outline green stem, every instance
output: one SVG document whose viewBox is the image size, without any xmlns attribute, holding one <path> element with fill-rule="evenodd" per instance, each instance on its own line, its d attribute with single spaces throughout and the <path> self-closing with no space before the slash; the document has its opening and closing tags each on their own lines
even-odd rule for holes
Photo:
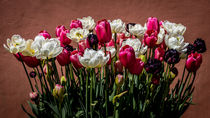
<svg viewBox="0 0 210 118">
<path fill-rule="evenodd" d="M 32 91 L 33 93 L 34 91 L 30 78 L 28 74 L 28 72 L 23 61 L 21 56 L 19 52 L 18 54 L 19 56 L 23 66 L 26 74 L 31 87 Z"/>
<path fill-rule="evenodd" d="M 106 89 L 105 87 L 105 104 L 106 114 L 106 118 L 108 117 L 108 75 L 107 70 L 108 72 L 107 67 L 107 65 L 105 65 L 105 71 L 106 77 L 105 75 L 106 80 L 105 85 Z M 106 46 L 104 43 L 105 55 L 106 57 Z"/>
<path fill-rule="evenodd" d="M 86 118 L 88 118 L 88 77 L 86 77 Z M 89 75 L 89 74 L 88 73 L 88 75 Z"/>
<path fill-rule="evenodd" d="M 40 79 L 40 75 L 38 67 L 36 67 L 37 73 L 37 75 L 39 79 L 41 86 L 42 94 L 43 92 L 43 83 L 41 77 Z"/>
<path fill-rule="evenodd" d="M 92 97 L 93 93 L 93 75 L 91 71 L 91 68 L 90 71 L 90 77 L 89 77 L 91 82 L 90 89 L 90 117 L 93 118 L 93 108 L 92 104 L 93 98 L 92 100 L 93 96 Z"/>
<path fill-rule="evenodd" d="M 49 90 L 46 80 L 43 69 L 41 64 L 40 63 L 40 68 L 42 73 L 43 79 L 44 77 L 44 81 L 47 91 L 45 92 L 49 91 Z"/>
</svg>

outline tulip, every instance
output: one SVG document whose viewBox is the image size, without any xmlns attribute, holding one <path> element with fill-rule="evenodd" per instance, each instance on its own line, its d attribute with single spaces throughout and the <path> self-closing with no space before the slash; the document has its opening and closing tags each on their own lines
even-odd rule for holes
<svg viewBox="0 0 210 118">
<path fill-rule="evenodd" d="M 71 32 L 66 34 L 68 38 L 78 43 L 82 40 L 85 40 L 87 37 L 89 33 L 90 32 L 86 29 L 76 28 L 74 28 L 69 31 Z"/>
<path fill-rule="evenodd" d="M 194 43 L 195 50 L 199 53 L 202 53 L 206 51 L 206 48 L 205 41 L 200 38 L 199 38 L 195 40 Z"/>
<path fill-rule="evenodd" d="M 147 21 L 147 31 L 145 31 L 149 34 L 151 34 L 153 32 L 157 32 L 157 35 L 159 33 L 160 29 L 159 22 L 157 18 L 153 17 L 149 17 Z"/>
<path fill-rule="evenodd" d="M 155 49 L 155 54 L 154 58 L 159 60 L 162 61 L 163 61 L 164 53 L 165 55 L 165 50 L 159 47 Z"/>
<path fill-rule="evenodd" d="M 183 35 L 185 33 L 186 29 L 186 27 L 184 25 L 180 24 L 172 23 L 168 21 L 164 21 L 163 23 L 162 21 L 162 25 L 164 29 L 165 29 L 167 33 L 173 35 L 178 35 L 176 34 L 180 35 Z"/>
<path fill-rule="evenodd" d="M 122 47 L 119 53 L 119 59 L 123 66 L 127 68 L 131 66 L 135 61 L 136 60 L 135 55 L 134 49 L 130 46 L 128 45 L 124 45 L 126 46 Z"/>
<path fill-rule="evenodd" d="M 150 34 L 146 33 L 145 32 L 144 39 L 145 40 L 143 40 L 146 45 L 150 48 L 151 48 L 155 47 L 158 39 L 157 36 L 157 32 L 154 32 Z"/>
<path fill-rule="evenodd" d="M 155 75 L 154 75 L 151 80 L 152 82 L 152 84 L 157 85 L 159 85 L 160 81 L 160 77 Z"/>
<path fill-rule="evenodd" d="M 53 90 L 53 95 L 57 100 L 58 98 L 59 102 L 62 102 L 63 100 L 65 90 L 63 86 L 58 84 L 56 84 L 54 89 Z"/>
<path fill-rule="evenodd" d="M 97 25 L 96 25 L 95 29 L 99 42 L 103 44 L 109 42 L 111 40 L 112 36 L 111 28 L 109 22 L 108 21 L 104 19 L 105 20 L 98 21 Z"/>
<path fill-rule="evenodd" d="M 58 62 L 61 66 L 64 66 L 70 63 L 70 60 L 69 55 L 70 57 L 70 52 L 65 49 L 63 49 L 62 53 L 59 54 L 56 58 Z"/>
<path fill-rule="evenodd" d="M 16 53 L 18 54 L 13 54 L 18 61 L 21 61 L 21 59 L 22 57 L 22 62 L 23 60 L 23 59 L 25 56 L 21 54 L 23 53 Z M 21 55 L 21 58 L 20 57 Z"/>
<path fill-rule="evenodd" d="M 186 61 L 186 67 L 188 71 L 192 72 L 196 72 L 197 70 L 200 66 L 202 62 L 202 55 L 198 53 L 190 53 L 192 54 L 188 55 L 188 57 Z"/>
<path fill-rule="evenodd" d="M 121 19 L 118 19 L 114 20 L 111 22 L 110 23 L 111 29 L 113 34 L 114 33 L 120 33 L 125 32 L 126 28 L 125 24 Z"/>
<path fill-rule="evenodd" d="M 82 22 L 79 20 L 72 20 L 70 24 L 70 29 L 77 28 L 82 28 Z"/>
<path fill-rule="evenodd" d="M 187 55 L 190 55 L 191 53 L 195 53 L 195 49 L 194 45 L 190 44 L 187 46 L 187 52 L 186 50 Z"/>
<path fill-rule="evenodd" d="M 87 47 L 86 40 L 83 40 L 79 42 L 79 52 L 84 53 L 84 52 Z"/>
<path fill-rule="evenodd" d="M 96 51 L 92 49 L 89 49 L 87 48 L 84 53 L 83 56 L 79 56 L 79 60 L 82 65 L 87 68 L 96 68 L 104 66 L 109 60 L 110 57 L 111 59 L 110 55 L 105 55 L 105 53 L 101 50 Z"/>
<path fill-rule="evenodd" d="M 23 61 L 26 65 L 32 68 L 37 67 L 40 63 L 40 59 L 39 61 L 36 57 L 24 56 Z"/>
<path fill-rule="evenodd" d="M 132 35 L 139 38 L 143 37 L 145 32 L 145 28 L 140 24 L 133 24 L 135 25 L 131 24 L 128 24 L 127 28 L 128 26 L 127 30 L 128 29 L 130 30 L 128 32 Z"/>
<path fill-rule="evenodd" d="M 88 17 L 84 17 L 81 19 L 77 19 L 82 22 L 82 25 L 83 29 L 92 30 L 93 30 L 95 26 L 95 22 L 93 18 L 89 16 Z"/>
<path fill-rule="evenodd" d="M 77 51 L 78 50 L 73 50 L 75 51 L 72 51 L 70 56 L 70 60 L 75 68 L 78 69 L 82 68 L 84 66 L 80 63 L 79 59 L 79 55 L 82 56 L 82 53 Z"/>
<path fill-rule="evenodd" d="M 175 79 L 173 78 L 177 77 L 178 73 L 178 71 L 176 67 L 172 67 L 170 70 L 169 78 L 171 79 Z"/>
<path fill-rule="evenodd" d="M 71 43 L 71 39 L 70 39 L 65 35 L 70 32 L 68 31 L 70 30 L 62 30 L 60 33 L 59 42 L 60 40 L 61 44 L 68 45 Z"/>
<path fill-rule="evenodd" d="M 137 75 L 141 74 L 142 71 L 144 67 L 144 62 L 140 61 L 142 60 L 137 58 L 135 61 L 135 63 L 133 63 L 133 65 L 128 68 L 130 69 L 128 69 L 131 74 L 133 74 Z"/>
<path fill-rule="evenodd" d="M 29 95 L 30 99 L 35 102 L 39 99 L 39 96 L 37 92 L 30 92 Z"/>
<path fill-rule="evenodd" d="M 123 66 L 121 62 L 119 61 L 121 60 L 118 60 L 116 61 L 114 67 L 115 65 L 115 72 L 117 72 L 122 73 L 123 71 Z"/>
<path fill-rule="evenodd" d="M 51 37 L 51 35 L 45 30 L 41 31 L 40 31 L 38 35 L 43 36 L 46 40 L 47 38 L 50 39 Z"/>
<path fill-rule="evenodd" d="M 157 74 L 155 75 L 159 74 L 162 69 L 162 65 L 161 61 L 160 61 L 156 59 L 148 59 L 148 60 L 144 67 L 145 67 L 146 72 L 148 73 Z"/>
<path fill-rule="evenodd" d="M 110 57 L 107 63 L 107 65 L 110 65 L 112 61 L 111 54 L 111 52 L 110 51 L 106 51 L 106 55 L 110 55 L 108 56 Z"/>
<path fill-rule="evenodd" d="M 121 87 L 124 81 L 123 75 L 119 74 L 118 74 L 115 79 L 115 84 L 118 86 L 116 87 Z"/>
<path fill-rule="evenodd" d="M 126 24 L 126 31 L 129 32 L 129 25 L 134 26 L 137 24 L 135 23 L 130 23 Z"/>
<path fill-rule="evenodd" d="M 61 85 L 65 85 L 67 80 L 66 80 L 65 76 L 62 76 L 60 80 Z"/>
<path fill-rule="evenodd" d="M 169 64 L 175 64 L 179 62 L 180 61 L 180 57 L 178 51 L 174 50 L 175 49 L 170 49 L 166 51 L 164 56 L 164 60 Z"/>
<path fill-rule="evenodd" d="M 63 31 L 66 31 L 67 30 L 64 25 L 60 25 L 56 27 L 56 36 L 59 37 L 60 37 L 60 33 Z"/>
<path fill-rule="evenodd" d="M 31 78 L 35 78 L 36 76 L 36 72 L 35 71 L 31 71 L 29 74 L 29 75 Z"/>
<path fill-rule="evenodd" d="M 98 45 L 98 40 L 97 35 L 93 34 L 89 34 L 86 40 L 87 48 L 96 50 Z"/>
</svg>

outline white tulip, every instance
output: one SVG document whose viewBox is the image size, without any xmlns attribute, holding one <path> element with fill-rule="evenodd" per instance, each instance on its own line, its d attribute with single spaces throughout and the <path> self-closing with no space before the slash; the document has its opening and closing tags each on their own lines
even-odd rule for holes
<svg viewBox="0 0 210 118">
<path fill-rule="evenodd" d="M 144 26 L 143 28 L 143 26 L 139 24 L 135 24 L 134 26 L 132 25 L 128 25 L 129 29 L 128 27 L 130 33 L 133 35 L 137 36 L 138 38 L 142 38 L 143 37 L 146 30 Z"/>
<path fill-rule="evenodd" d="M 79 19 L 82 23 L 82 25 L 83 29 L 92 30 L 94 29 L 95 25 L 94 19 L 90 16 L 86 17 L 81 18 L 83 19 L 78 18 L 78 21 Z"/>
<path fill-rule="evenodd" d="M 87 48 L 84 52 L 83 56 L 79 56 L 79 60 L 82 65 L 87 68 L 92 68 L 101 67 L 105 65 L 109 60 L 110 56 L 108 55 L 105 56 L 105 53 L 101 50 L 95 51 L 97 50 L 89 49 Z"/>
<path fill-rule="evenodd" d="M 111 59 L 112 58 L 115 56 L 116 52 L 116 51 L 115 47 L 109 46 L 111 47 L 106 47 L 106 51 L 110 51 L 111 55 Z M 104 51 L 104 47 L 100 48 Z"/>
<path fill-rule="evenodd" d="M 157 44 L 161 44 L 165 36 L 165 32 L 164 28 L 160 27 L 160 31 L 158 35 L 158 39 L 156 43 Z"/>
<path fill-rule="evenodd" d="M 32 39 L 28 39 L 26 42 L 24 50 L 22 52 L 23 55 L 26 56 L 34 56 L 35 52 L 35 50 L 31 48 L 31 43 L 32 45 L 33 41 Z"/>
<path fill-rule="evenodd" d="M 4 48 L 6 49 L 11 53 L 15 54 L 19 52 L 22 52 L 25 47 L 25 43 L 26 43 L 25 39 L 24 39 L 19 35 L 13 35 L 10 40 L 8 37 L 7 41 L 7 45 L 3 44 Z"/>
<path fill-rule="evenodd" d="M 34 57 L 35 55 L 37 59 L 45 59 L 49 58 L 47 59 L 53 58 L 57 56 L 61 53 L 63 49 L 60 45 L 60 41 L 57 39 L 56 38 L 46 39 L 42 36 L 36 36 L 34 41 L 31 45 L 31 47 L 35 52 Z"/>
<path fill-rule="evenodd" d="M 117 20 L 113 20 L 111 23 L 109 20 L 110 24 L 112 33 L 122 33 L 126 31 L 125 28 L 126 28 L 125 23 L 122 23 L 124 22 L 120 19 L 115 19 Z"/>
<path fill-rule="evenodd" d="M 122 46 L 120 47 L 126 46 L 124 45 L 129 45 L 130 46 L 134 49 L 135 53 L 135 56 L 138 57 L 141 55 L 142 55 L 146 52 L 148 47 L 143 45 L 143 43 L 141 46 L 141 43 L 139 39 L 136 39 L 128 38 L 126 41 L 122 42 Z"/>
<path fill-rule="evenodd" d="M 181 53 L 185 53 L 187 50 L 187 48 L 185 47 L 187 47 L 189 43 L 185 43 L 184 41 L 184 37 L 181 35 L 175 35 L 171 36 L 167 36 L 165 37 L 169 37 L 171 38 L 166 38 L 165 41 L 166 46 L 167 45 L 169 49 L 174 49 Z"/>
<path fill-rule="evenodd" d="M 86 29 L 76 28 L 74 28 L 69 31 L 71 32 L 66 34 L 67 36 L 67 37 L 76 42 L 79 42 L 81 40 L 85 40 L 87 37 L 89 33 L 90 32 Z"/>
<path fill-rule="evenodd" d="M 164 28 L 167 32 L 169 34 L 176 34 L 183 35 L 185 33 L 186 29 L 186 28 L 184 25 L 180 24 L 172 23 L 166 20 L 166 22 L 165 20 L 162 24 Z"/>
</svg>

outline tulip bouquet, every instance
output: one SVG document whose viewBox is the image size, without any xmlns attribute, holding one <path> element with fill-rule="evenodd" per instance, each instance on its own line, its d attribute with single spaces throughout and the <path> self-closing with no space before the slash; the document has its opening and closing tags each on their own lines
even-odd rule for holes
<svg viewBox="0 0 210 118">
<path fill-rule="evenodd" d="M 134 23 L 130 23 L 126 24 L 119 19 L 111 21 L 101 20 L 95 23 L 93 17 L 85 17 L 81 19 L 72 20 L 70 24 L 70 29 L 66 29 L 63 25 L 56 27 L 56 38 L 51 38 L 51 36 L 46 30 L 42 31 L 32 40 L 26 40 L 19 35 L 13 35 L 11 39 L 7 39 L 7 45 L 3 46 L 18 59 L 22 64 L 26 73 L 31 89 L 29 104 L 33 113 L 29 112 L 21 105 L 23 110 L 29 117 L 48 118 L 67 118 L 71 117 L 76 118 L 101 118 L 108 117 L 121 118 L 125 117 L 156 118 L 171 117 L 178 118 L 183 114 L 192 103 L 192 96 L 194 89 L 194 84 L 196 73 L 202 62 L 202 53 L 206 51 L 205 41 L 199 38 L 192 44 L 184 42 L 184 34 L 186 27 L 181 24 L 172 23 L 168 21 L 159 21 L 154 17 L 149 17 L 144 26 Z M 178 76 L 178 72 L 176 65 L 181 60 L 185 61 L 184 69 L 178 71 L 183 71 L 181 76 Z"/>
</svg>

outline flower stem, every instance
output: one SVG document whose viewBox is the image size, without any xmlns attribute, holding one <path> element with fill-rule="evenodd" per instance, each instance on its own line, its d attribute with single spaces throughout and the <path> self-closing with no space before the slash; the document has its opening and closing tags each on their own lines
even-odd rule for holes
<svg viewBox="0 0 210 118">
<path fill-rule="evenodd" d="M 93 118 L 93 108 L 92 104 L 93 98 L 92 100 L 93 92 L 93 75 L 91 71 L 91 68 L 90 71 L 90 77 L 89 77 L 91 82 L 90 89 L 90 117 Z"/>
<path fill-rule="evenodd" d="M 88 118 L 88 77 L 86 77 L 86 118 Z"/>
<path fill-rule="evenodd" d="M 28 74 L 28 72 L 23 61 L 21 56 L 19 52 L 18 54 L 19 56 L 23 66 L 26 74 L 31 87 L 32 91 L 33 93 L 34 91 L 30 78 Z"/>
</svg>

